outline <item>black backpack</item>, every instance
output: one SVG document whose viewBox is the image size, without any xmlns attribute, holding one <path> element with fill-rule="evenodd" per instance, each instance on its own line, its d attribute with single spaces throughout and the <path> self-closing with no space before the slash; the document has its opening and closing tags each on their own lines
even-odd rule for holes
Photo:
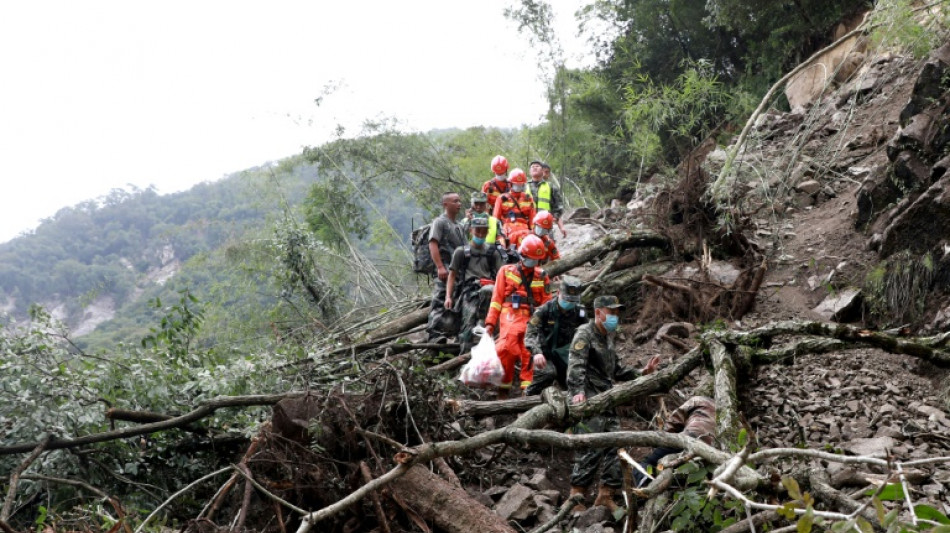
<svg viewBox="0 0 950 533">
<path fill-rule="evenodd" d="M 411 238 L 413 257 L 413 272 L 420 274 L 435 275 L 437 271 L 435 264 L 430 254 L 429 245 L 431 224 L 427 224 L 412 231 Z"/>
</svg>

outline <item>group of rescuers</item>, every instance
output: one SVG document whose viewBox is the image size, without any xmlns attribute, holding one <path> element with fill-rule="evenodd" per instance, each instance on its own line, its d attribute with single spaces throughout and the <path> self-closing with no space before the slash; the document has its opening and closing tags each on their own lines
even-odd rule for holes
<svg viewBox="0 0 950 533">
<path fill-rule="evenodd" d="M 656 371 L 660 356 L 655 356 L 640 370 L 622 366 L 614 342 L 622 305 L 614 295 L 601 295 L 594 299 L 592 318 L 580 304 L 583 285 L 577 277 L 561 276 L 556 294 L 541 265 L 560 257 L 553 235 L 555 224 L 565 238 L 567 234 L 562 221 L 563 203 L 559 189 L 549 181 L 550 167 L 539 160 L 529 163 L 530 182 L 522 168 L 509 171 L 507 159 L 499 154 L 491 162 L 493 177 L 471 196 L 471 207 L 461 221 L 462 203 L 458 193 L 449 192 L 442 195 L 443 212 L 430 224 L 429 252 L 437 270 L 427 329 L 430 342 L 443 342 L 456 330 L 463 354 L 475 344 L 473 330 L 483 324 L 486 335 L 495 337 L 495 349 L 505 371 L 497 398 L 506 399 L 511 394 L 518 365 L 521 394 L 532 395 L 555 383 L 567 391 L 574 405 L 611 388 L 614 381 L 627 381 Z M 584 495 L 602 467 L 601 483 L 595 503 L 616 511 L 613 495 L 623 482 L 616 449 L 592 449 L 576 454 L 571 479 L 571 496 Z M 697 395 L 678 408 L 665 423 L 665 430 L 683 433 L 711 444 L 715 426 L 715 404 L 710 398 Z M 571 430 L 575 433 L 600 433 L 620 430 L 616 413 L 611 410 L 584 420 Z M 661 457 L 679 450 L 657 447 L 642 463 L 654 467 Z M 457 315 L 462 317 L 453 327 L 443 327 Z M 636 481 L 642 484 L 646 478 L 636 470 Z"/>
</svg>

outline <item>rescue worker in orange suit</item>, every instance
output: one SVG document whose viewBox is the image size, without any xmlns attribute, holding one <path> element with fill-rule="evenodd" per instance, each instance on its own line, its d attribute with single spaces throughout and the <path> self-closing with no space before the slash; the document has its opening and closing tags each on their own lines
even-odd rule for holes
<svg viewBox="0 0 950 533">
<path fill-rule="evenodd" d="M 509 191 L 509 184 L 507 180 L 507 174 L 509 166 L 507 159 L 503 156 L 497 155 L 492 159 L 490 167 L 495 177 L 483 183 L 481 191 L 487 194 L 488 212 L 490 216 L 493 212 L 498 198 L 503 194 Z"/>
<path fill-rule="evenodd" d="M 504 369 L 504 377 L 499 390 L 498 399 L 505 399 L 509 396 L 513 385 L 515 364 L 520 361 L 520 388 L 522 392 L 529 386 L 533 378 L 533 371 L 530 353 L 525 346 L 525 335 L 527 324 L 535 308 L 547 302 L 551 296 L 551 288 L 550 279 L 538 265 L 546 254 L 543 242 L 538 236 L 530 235 L 523 239 L 519 248 L 521 259 L 518 263 L 505 265 L 498 271 L 485 324 L 486 334 L 491 335 L 497 330 L 496 351 Z"/>
<path fill-rule="evenodd" d="M 541 238 L 544 243 L 546 252 L 546 256 L 541 262 L 542 265 L 550 261 L 560 259 L 560 254 L 552 235 L 555 222 L 553 215 L 549 211 L 541 210 L 535 216 L 533 220 L 533 234 Z"/>
<path fill-rule="evenodd" d="M 493 216 L 502 222 L 509 245 L 517 246 L 523 236 L 531 232 L 531 225 L 536 213 L 535 205 L 531 196 L 526 192 L 527 184 L 527 176 L 523 170 L 516 168 L 509 173 L 508 180 L 510 190 L 499 197 L 494 208 Z"/>
</svg>

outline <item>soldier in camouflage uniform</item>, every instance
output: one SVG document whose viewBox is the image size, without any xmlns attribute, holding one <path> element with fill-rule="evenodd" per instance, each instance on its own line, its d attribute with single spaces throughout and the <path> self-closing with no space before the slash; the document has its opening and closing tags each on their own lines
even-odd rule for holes
<svg viewBox="0 0 950 533">
<path fill-rule="evenodd" d="M 619 309 L 623 307 L 616 296 L 606 295 L 594 299 L 594 319 L 579 327 L 573 338 L 570 350 L 567 380 L 568 390 L 574 404 L 583 403 L 590 397 L 609 390 L 615 381 L 626 381 L 654 372 L 659 362 L 659 356 L 654 356 L 641 371 L 621 366 L 615 347 L 615 332 L 619 323 Z M 571 496 L 585 494 L 587 488 L 595 479 L 599 469 L 603 466 L 601 485 L 594 505 L 603 505 L 613 512 L 617 508 L 613 495 L 622 482 L 616 448 L 606 449 L 592 449 L 576 454 L 571 479 Z M 607 411 L 602 414 L 582 421 L 572 428 L 572 433 L 601 433 L 619 430 L 619 422 L 614 411 Z M 575 507 L 575 513 L 581 512 L 583 507 L 579 510 Z"/>
<path fill-rule="evenodd" d="M 589 320 L 585 309 L 579 305 L 582 288 L 582 280 L 571 276 L 562 276 L 558 296 L 536 309 L 528 323 L 525 338 L 525 345 L 533 356 L 534 376 L 532 383 L 526 390 L 527 395 L 539 394 L 543 389 L 557 382 L 563 389 L 567 388 L 566 381 L 568 358 L 571 342 L 578 327 Z"/>
<path fill-rule="evenodd" d="M 485 241 L 489 230 L 489 219 L 485 217 L 476 217 L 470 220 L 470 240 L 468 244 L 456 248 L 452 256 L 446 290 L 445 308 L 461 313 L 460 332 L 458 338 L 461 345 L 459 353 L 466 353 L 473 345 L 472 331 L 480 319 L 487 315 L 495 280 L 498 270 L 504 263 L 497 247 Z"/>
<path fill-rule="evenodd" d="M 492 216 L 487 205 L 488 197 L 486 193 L 478 191 L 471 194 L 471 208 L 468 210 L 466 218 L 460 223 L 466 235 L 470 233 L 472 219 L 480 217 L 488 218 L 488 226 L 487 245 L 498 245 L 502 254 L 502 258 L 507 261 L 507 254 L 504 253 L 507 246 L 504 236 L 504 230 L 501 221 Z"/>
</svg>

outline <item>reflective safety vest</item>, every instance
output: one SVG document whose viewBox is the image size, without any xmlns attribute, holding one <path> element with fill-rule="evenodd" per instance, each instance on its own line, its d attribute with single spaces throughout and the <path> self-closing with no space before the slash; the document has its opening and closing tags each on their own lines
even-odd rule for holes
<svg viewBox="0 0 950 533">
<path fill-rule="evenodd" d="M 499 219 L 489 214 L 487 217 L 488 221 L 488 232 L 486 236 L 486 243 L 495 244 L 498 238 L 498 228 L 502 225 L 499 220 Z M 486 215 L 482 213 L 480 214 L 476 214 L 472 217 L 482 217 Z M 470 219 L 466 226 L 471 230 L 471 223 Z"/>
<path fill-rule="evenodd" d="M 486 243 L 491 244 L 495 244 L 497 241 L 498 234 L 497 230 L 499 223 L 498 219 L 493 216 L 488 217 L 489 224 L 488 233 L 486 237 Z"/>
<path fill-rule="evenodd" d="M 536 206 L 538 210 L 545 210 L 550 212 L 551 206 L 550 204 L 552 195 L 551 191 L 551 187 L 549 183 L 543 180 L 538 187 L 537 196 L 535 199 Z"/>
</svg>

